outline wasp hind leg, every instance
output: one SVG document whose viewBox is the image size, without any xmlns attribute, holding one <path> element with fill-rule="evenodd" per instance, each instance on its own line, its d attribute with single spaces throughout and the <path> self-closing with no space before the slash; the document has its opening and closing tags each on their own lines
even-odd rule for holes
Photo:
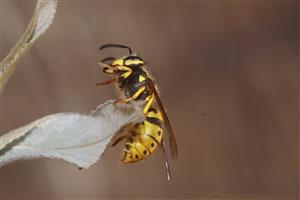
<svg viewBox="0 0 300 200">
<path fill-rule="evenodd" d="M 119 137 L 115 139 L 115 140 L 111 145 L 111 146 L 115 146 L 120 142 L 128 137 L 127 135 L 123 135 Z"/>
<path fill-rule="evenodd" d="M 166 151 L 166 146 L 164 141 L 162 138 L 161 142 L 161 146 L 160 144 L 162 150 L 163 156 L 165 163 L 166 172 L 168 180 L 169 181 L 171 181 L 171 175 L 169 165 L 168 159 Z"/>
<path fill-rule="evenodd" d="M 111 145 L 111 146 L 115 146 L 120 142 L 125 139 L 130 137 L 133 134 L 129 131 L 132 129 L 133 125 L 132 123 L 130 124 L 129 124 L 121 129 L 116 135 L 113 139 L 113 141 Z"/>
</svg>

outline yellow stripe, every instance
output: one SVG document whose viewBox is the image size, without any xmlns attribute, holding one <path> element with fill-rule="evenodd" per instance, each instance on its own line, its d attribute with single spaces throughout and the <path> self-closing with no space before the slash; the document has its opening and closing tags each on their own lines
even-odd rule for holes
<svg viewBox="0 0 300 200">
<path fill-rule="evenodd" d="M 150 100 L 151 99 L 151 95 L 148 95 L 145 99 L 146 102 Z"/>
<path fill-rule="evenodd" d="M 145 134 L 151 135 L 152 136 L 159 142 L 161 141 L 162 135 L 163 134 L 158 135 L 158 132 L 161 132 L 162 134 L 162 129 L 158 126 L 154 124 L 150 123 L 147 121 L 144 122 L 145 128 Z"/>
<path fill-rule="evenodd" d="M 155 135 L 157 131 L 161 131 L 163 129 L 161 127 L 156 124 L 148 122 L 149 121 L 144 121 L 145 126 L 145 130 L 147 131 L 151 129 L 151 131 L 152 129 L 154 133 L 155 131 Z M 152 135 L 153 135 L 153 133 L 151 134 L 148 132 L 148 134 Z"/>
<path fill-rule="evenodd" d="M 129 71 L 127 72 L 126 72 L 120 75 L 122 76 L 119 77 L 122 77 L 127 78 L 129 76 L 131 76 L 129 75 L 133 72 Z"/>
<path fill-rule="evenodd" d="M 128 65 L 133 65 L 144 64 L 144 62 L 140 60 L 135 60 L 131 59 L 133 60 L 127 60 L 125 61 L 125 65 L 130 66 Z"/>
<path fill-rule="evenodd" d="M 134 99 L 136 99 L 141 93 L 145 91 L 145 86 L 144 86 L 142 87 L 141 87 L 136 91 L 132 97 Z"/>
<path fill-rule="evenodd" d="M 162 122 L 163 120 L 161 113 L 158 111 L 158 113 L 152 112 L 153 111 L 147 113 L 147 117 L 152 117 L 160 119 Z"/>
<path fill-rule="evenodd" d="M 152 94 L 149 100 L 149 102 L 148 100 L 145 106 L 144 107 L 143 112 L 145 115 L 148 111 L 153 102 L 154 98 L 154 95 Z"/>
<path fill-rule="evenodd" d="M 123 65 L 124 60 L 123 59 L 123 58 L 119 59 L 118 59 L 114 61 L 113 61 L 112 65 L 114 66 L 119 65 Z"/>
<path fill-rule="evenodd" d="M 125 71 L 132 71 L 131 68 L 124 66 L 116 66 L 118 70 Z"/>
<path fill-rule="evenodd" d="M 146 78 L 144 76 L 140 75 L 139 78 L 139 82 L 143 82 Z"/>
<path fill-rule="evenodd" d="M 122 77 L 126 78 L 132 73 L 132 69 L 128 67 L 124 66 L 117 66 L 117 69 L 123 71 L 127 71 L 123 73 L 119 76 Z"/>
</svg>

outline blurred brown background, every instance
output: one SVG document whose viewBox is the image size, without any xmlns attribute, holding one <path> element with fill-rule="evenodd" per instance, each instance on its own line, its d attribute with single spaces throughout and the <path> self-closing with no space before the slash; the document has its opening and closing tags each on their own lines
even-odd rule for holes
<svg viewBox="0 0 300 200">
<path fill-rule="evenodd" d="M 204 198 L 275 198 L 280 199 L 297 198 L 299 194 L 298 113 L 299 44 L 298 19 L 299 5 L 294 1 L 212 1 L 185 1 L 64 1 L 59 3 L 54 23 L 22 61 L 13 77 L 9 81 L 1 100 L 1 134 L 21 126 L 33 120 L 52 113 L 70 111 L 87 113 L 96 105 L 116 96 L 113 86 L 96 88 L 94 83 L 109 79 L 96 64 L 99 59 L 109 55 L 118 56 L 126 54 L 125 50 L 109 50 L 100 54 L 97 49 L 102 44 L 110 42 L 129 44 L 144 59 L 158 80 L 161 92 L 161 97 L 168 110 L 178 142 L 179 154 L 178 160 L 171 163 L 173 178 L 172 184 L 167 182 L 163 161 L 159 150 L 149 160 L 133 165 L 122 165 L 118 163 L 122 147 L 110 148 L 98 163 L 87 170 L 79 170 L 75 167 L 61 161 L 51 160 L 37 160 L 16 162 L 1 168 L 1 198 Z M 32 15 L 36 1 L 2 1 L 1 34 L 4 39 L 1 48 L 2 56 L 6 55 L 16 42 L 26 27 Z"/>
</svg>

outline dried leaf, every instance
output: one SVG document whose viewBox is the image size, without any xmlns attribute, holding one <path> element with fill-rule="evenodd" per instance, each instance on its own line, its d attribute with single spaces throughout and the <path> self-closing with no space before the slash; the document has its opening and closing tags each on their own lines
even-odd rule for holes
<svg viewBox="0 0 300 200">
<path fill-rule="evenodd" d="M 31 47 L 34 43 L 49 27 L 54 19 L 57 5 L 57 0 L 46 0 L 48 1 L 38 0 L 36 8 L 34 14 L 30 22 L 25 31 L 15 46 L 4 59 L 0 64 L 0 90 L 3 90 L 8 80 L 15 70 L 18 63 L 21 59 Z"/>
<path fill-rule="evenodd" d="M 139 105 L 128 104 L 120 106 L 115 105 L 111 99 L 105 103 L 99 106 L 89 115 L 84 115 L 76 113 L 61 113 L 50 115 L 35 121 L 25 126 L 10 132 L 0 138 L 0 166 L 2 166 L 16 160 L 23 159 L 46 158 L 61 159 L 83 168 L 87 168 L 96 162 L 104 151 L 107 145 L 115 134 L 125 125 L 133 122 L 137 122 L 143 120 L 143 116 Z"/>
</svg>

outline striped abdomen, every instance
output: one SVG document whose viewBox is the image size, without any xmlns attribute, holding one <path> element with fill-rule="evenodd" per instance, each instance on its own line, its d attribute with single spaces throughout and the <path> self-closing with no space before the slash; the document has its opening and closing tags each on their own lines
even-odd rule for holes
<svg viewBox="0 0 300 200">
<path fill-rule="evenodd" d="M 159 143 L 160 143 L 162 138 L 163 132 L 162 128 L 163 120 L 162 116 L 160 112 L 154 108 L 150 108 L 146 114 L 146 119 L 142 122 L 135 125 L 130 131 L 132 132 L 132 136 L 128 138 L 124 149 L 123 150 L 121 162 L 126 163 L 139 162 L 137 161 L 143 160 L 152 154 L 156 148 Z"/>
</svg>

